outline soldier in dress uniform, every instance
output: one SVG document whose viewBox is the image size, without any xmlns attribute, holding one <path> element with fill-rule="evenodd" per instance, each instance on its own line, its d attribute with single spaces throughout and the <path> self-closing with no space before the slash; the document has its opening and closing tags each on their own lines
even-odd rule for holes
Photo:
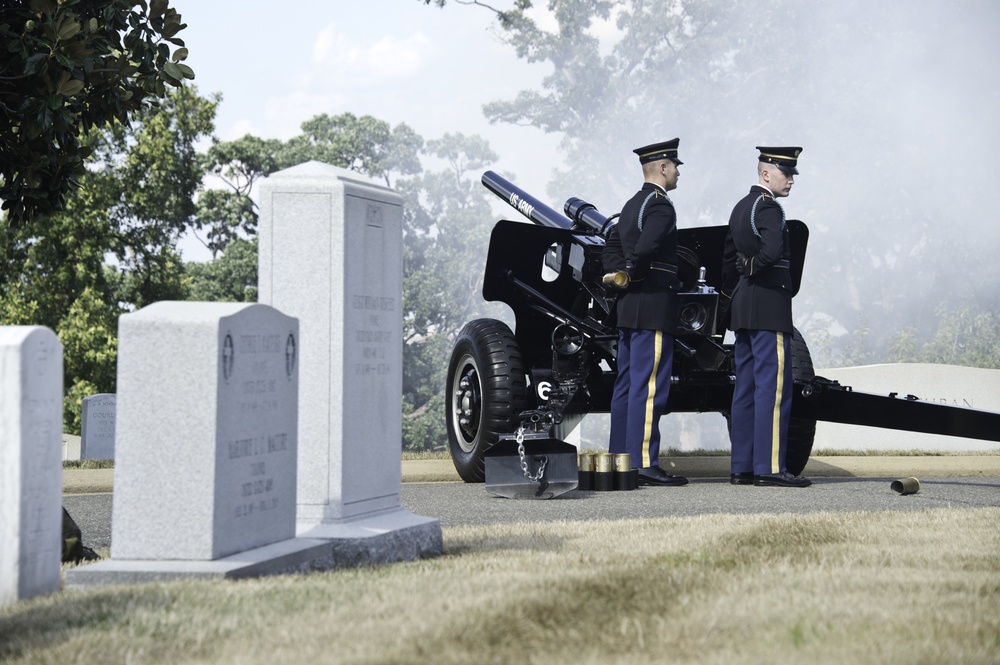
<svg viewBox="0 0 1000 665">
<path fill-rule="evenodd" d="M 736 333 L 735 349 L 736 377 L 731 416 L 731 484 L 744 485 L 806 487 L 812 483 L 809 479 L 792 475 L 786 466 L 788 427 L 792 401 L 792 279 L 790 269 L 790 245 L 783 209 L 776 199 L 790 195 L 801 147 L 759 147 L 758 182 L 732 210 L 724 255 L 724 291 L 726 282 L 733 283 L 729 328 Z"/>
<path fill-rule="evenodd" d="M 658 422 L 665 409 L 669 393 L 674 341 L 678 325 L 677 229 L 675 210 L 666 193 L 676 188 L 681 162 L 677 157 L 679 138 L 636 149 L 643 171 L 645 181 L 640 191 L 625 204 L 605 254 L 604 267 L 609 274 L 605 281 L 624 288 L 617 301 L 617 323 L 619 334 L 617 357 L 618 372 L 611 405 L 610 453 L 630 453 L 632 467 L 638 469 L 639 483 L 649 485 L 674 486 L 687 484 L 687 478 L 667 473 L 659 467 L 660 436 Z"/>
</svg>

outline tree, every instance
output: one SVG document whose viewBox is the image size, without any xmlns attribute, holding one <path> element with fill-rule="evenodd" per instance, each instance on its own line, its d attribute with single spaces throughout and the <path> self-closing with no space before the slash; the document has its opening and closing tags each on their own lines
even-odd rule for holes
<svg viewBox="0 0 1000 665">
<path fill-rule="evenodd" d="M 251 198 L 251 191 L 259 179 L 279 169 L 279 155 L 284 145 L 278 140 L 264 140 L 247 135 L 234 141 L 213 143 L 206 156 L 207 171 L 223 183 L 223 189 L 207 189 L 198 196 L 197 227 L 204 230 L 208 240 L 201 241 L 211 251 L 213 259 L 242 234 L 248 237 L 256 232 L 258 217 L 256 205 Z"/>
<path fill-rule="evenodd" d="M 899 331 L 892 337 L 886 353 L 886 362 L 921 362 L 950 364 L 993 369 L 1000 369 L 1000 314 L 997 310 L 983 311 L 967 302 L 959 302 L 952 306 L 942 307 L 937 313 L 938 328 L 929 335 L 923 334 L 914 326 L 909 326 Z"/>
<path fill-rule="evenodd" d="M 277 170 L 314 160 L 346 168 L 384 181 L 391 186 L 394 177 L 418 173 L 421 169 L 419 154 L 424 142 L 409 126 L 400 124 L 393 128 L 388 123 L 369 116 L 357 117 L 349 112 L 336 116 L 318 115 L 301 124 L 302 133 L 283 143 L 274 139 L 265 140 L 249 135 L 230 142 L 214 141 L 205 158 L 205 167 L 224 187 L 205 189 L 198 195 L 195 227 L 204 231 L 205 239 L 199 238 L 215 259 L 231 242 L 240 237 L 248 238 L 256 233 L 258 212 L 250 194 L 258 181 Z"/>
<path fill-rule="evenodd" d="M 185 268 L 187 284 L 187 299 L 197 301 L 257 302 L 258 268 L 258 238 L 249 239 L 237 238 L 227 245 L 222 255 L 211 261 L 203 263 L 187 263 Z"/>
<path fill-rule="evenodd" d="M 56 331 L 64 345 L 66 395 L 65 421 L 68 432 L 79 426 L 80 397 L 90 393 L 114 391 L 117 318 L 120 314 L 162 299 L 184 299 L 184 266 L 174 248 L 179 237 L 194 222 L 194 197 L 204 173 L 194 145 L 212 131 L 216 101 L 200 98 L 192 85 L 167 92 L 159 107 L 142 111 L 129 128 L 121 124 L 90 131 L 83 141 L 91 152 L 79 189 L 61 210 L 12 225 L 8 217 L 0 222 L 0 324 L 46 325 Z M 106 258 L 113 257 L 113 264 L 106 265 Z"/>
<path fill-rule="evenodd" d="M 166 0 L 6 0 L 0 10 L 0 124 L 0 197 L 12 225 L 20 225 L 40 215 L 50 214 L 63 207 L 71 191 L 81 183 L 90 149 L 81 138 L 92 130 L 118 123 L 125 124 L 166 94 L 165 85 L 178 86 L 186 79 L 194 79 L 194 72 L 183 62 L 188 52 L 178 34 L 185 26 Z"/>
<path fill-rule="evenodd" d="M 81 417 L 81 406 L 83 398 L 94 394 L 115 392 L 117 360 L 117 322 L 120 311 L 117 303 L 106 301 L 107 295 L 99 293 L 92 287 L 86 287 L 59 322 L 56 332 L 63 346 L 64 372 L 66 388 L 63 401 L 64 431 L 79 433 L 82 426 Z"/>
<path fill-rule="evenodd" d="M 454 0 L 495 13 L 498 33 L 523 60 L 551 67 L 540 88 L 487 104 L 483 111 L 491 121 L 536 127 L 561 136 L 560 154 L 571 167 L 556 171 L 548 190 L 555 200 L 581 195 L 607 213 L 616 212 L 636 185 L 633 147 L 679 135 L 685 165 L 678 194 L 681 226 L 726 223 L 733 202 L 753 179 L 754 145 L 776 140 L 805 146 L 797 187 L 786 208 L 809 224 L 812 232 L 802 291 L 795 301 L 796 318 L 809 339 L 842 329 L 845 333 L 830 339 L 828 358 L 814 357 L 818 365 L 849 357 L 879 359 L 896 330 L 915 325 L 922 339 L 933 333 L 935 316 L 971 289 L 974 310 L 984 312 L 1000 310 L 1000 271 L 987 249 L 1000 243 L 1000 230 L 981 221 L 990 218 L 993 182 L 1000 163 L 991 119 L 1000 113 L 995 67 L 958 77 L 966 62 L 996 62 L 1000 49 L 990 28 L 1000 20 L 1000 7 L 986 0 L 971 0 L 958 6 L 926 1 L 901 12 L 897 3 L 865 3 L 860 0 L 803 3 L 789 0 L 761 3 L 738 0 L 656 3 L 640 0 L 511 0 L 495 3 Z M 957 148 L 971 171 L 942 189 L 939 167 Z M 443 7 L 447 0 L 418 0 Z"/>
<path fill-rule="evenodd" d="M 445 162 L 445 167 L 438 171 L 428 171 L 399 183 L 399 190 L 406 197 L 405 236 L 408 253 L 404 262 L 404 299 L 406 306 L 404 342 L 410 343 L 436 333 L 454 336 L 472 314 L 483 307 L 481 293 L 483 266 L 488 247 L 491 212 L 489 196 L 478 179 L 482 172 L 498 159 L 483 137 L 447 134 L 440 139 L 428 141 L 426 153 Z"/>
<path fill-rule="evenodd" d="M 332 117 L 323 113 L 301 124 L 302 133 L 289 140 L 280 152 L 281 169 L 312 160 L 319 161 L 349 169 L 385 181 L 387 186 L 391 186 L 390 174 L 409 175 L 421 172 L 419 154 L 424 140 L 403 122 L 392 129 L 387 122 L 366 115 L 359 118 L 349 112 Z"/>
<path fill-rule="evenodd" d="M 483 266 L 488 246 L 491 211 L 486 191 L 479 182 L 479 174 L 498 158 L 483 137 L 447 134 L 440 139 L 428 141 L 426 153 L 445 162 L 445 168 L 400 181 L 398 188 L 407 201 L 404 213 L 404 363 L 403 391 L 404 407 L 404 449 L 419 450 L 441 447 L 447 438 L 443 416 L 447 365 L 454 338 L 467 320 L 487 314 L 498 316 L 501 307 L 484 303 L 481 298 Z"/>
</svg>

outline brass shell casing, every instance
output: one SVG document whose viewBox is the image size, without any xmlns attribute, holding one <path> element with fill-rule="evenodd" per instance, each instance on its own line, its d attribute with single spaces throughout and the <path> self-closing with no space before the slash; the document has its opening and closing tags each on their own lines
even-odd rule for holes
<svg viewBox="0 0 1000 665">
<path fill-rule="evenodd" d="M 910 477 L 896 480 L 891 483 L 891 489 L 901 495 L 907 495 L 917 493 L 920 488 L 919 480 L 914 477 Z"/>
<path fill-rule="evenodd" d="M 594 489 L 598 491 L 610 491 L 614 489 L 614 456 L 610 453 L 597 453 L 596 468 L 594 476 Z"/>
<path fill-rule="evenodd" d="M 594 483 L 596 459 L 596 454 L 592 453 L 581 453 L 578 457 L 578 490 L 589 491 L 594 489 Z"/>
</svg>

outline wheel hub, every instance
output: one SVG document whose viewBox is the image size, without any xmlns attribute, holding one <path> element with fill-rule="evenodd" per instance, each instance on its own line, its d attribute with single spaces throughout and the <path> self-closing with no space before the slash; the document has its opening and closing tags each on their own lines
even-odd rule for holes
<svg viewBox="0 0 1000 665">
<path fill-rule="evenodd" d="M 471 452 L 474 448 L 479 432 L 482 399 L 478 373 L 474 365 L 468 363 L 457 376 L 456 385 L 453 394 L 453 417 L 455 421 L 456 431 L 461 432 L 461 439 L 460 445 L 465 452 Z"/>
</svg>

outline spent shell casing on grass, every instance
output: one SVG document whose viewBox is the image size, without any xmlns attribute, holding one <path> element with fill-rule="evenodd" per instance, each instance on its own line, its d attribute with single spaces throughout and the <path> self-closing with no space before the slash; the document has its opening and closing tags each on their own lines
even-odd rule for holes
<svg viewBox="0 0 1000 665">
<path fill-rule="evenodd" d="M 891 489 L 901 495 L 907 495 L 917 493 L 920 488 L 919 480 L 914 477 L 905 478 L 896 480 L 891 483 Z"/>
</svg>

